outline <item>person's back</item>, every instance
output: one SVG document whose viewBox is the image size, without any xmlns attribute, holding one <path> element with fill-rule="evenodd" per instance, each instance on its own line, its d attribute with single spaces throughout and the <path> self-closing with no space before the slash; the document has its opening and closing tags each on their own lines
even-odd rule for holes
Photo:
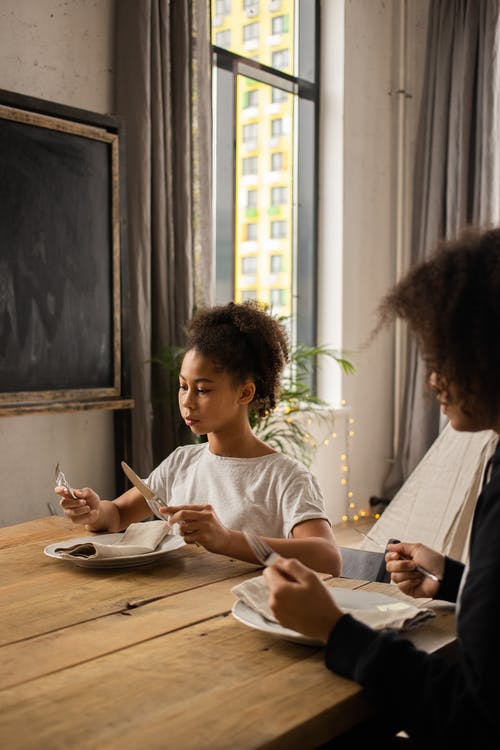
<svg viewBox="0 0 500 750">
<path fill-rule="evenodd" d="M 500 717 L 497 710 L 500 667 L 500 640 L 497 636 L 500 608 L 498 589 L 500 577 L 500 448 L 498 444 L 485 473 L 485 484 L 478 499 L 472 524 L 468 567 L 420 543 L 405 542 L 389 545 L 385 563 L 393 581 L 408 596 L 445 599 L 457 603 L 458 657 L 451 664 L 446 658 L 419 651 L 408 641 L 394 633 L 374 631 L 343 612 L 337 606 L 321 582 L 297 561 L 283 559 L 264 572 L 271 591 L 270 606 L 283 625 L 320 639 L 326 644 L 325 663 L 329 669 L 362 683 L 368 698 L 389 725 L 384 747 L 405 743 L 418 748 L 479 747 L 483 749 L 500 747 Z M 468 230 L 455 240 L 441 244 L 435 254 L 409 272 L 381 302 L 379 328 L 399 316 L 407 322 L 419 341 L 430 383 L 453 429 L 463 431 L 491 430 L 500 435 L 500 230 Z M 410 739 L 393 736 L 397 730 L 404 730 Z M 419 567 L 431 572 L 436 580 L 418 571 Z M 355 739 L 347 736 L 345 747 Z"/>
</svg>

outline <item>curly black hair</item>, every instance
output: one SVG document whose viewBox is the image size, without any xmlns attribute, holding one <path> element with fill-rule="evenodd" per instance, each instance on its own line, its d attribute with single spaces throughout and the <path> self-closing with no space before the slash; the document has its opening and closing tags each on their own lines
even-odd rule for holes
<svg viewBox="0 0 500 750">
<path fill-rule="evenodd" d="M 491 419 L 497 419 L 500 412 L 500 228 L 467 227 L 456 239 L 440 242 L 431 256 L 411 269 L 408 273 L 382 300 L 378 309 L 378 322 L 375 332 L 398 316 L 406 321 L 416 336 L 428 374 L 435 372 L 438 377 L 438 389 L 447 393 L 447 384 L 453 383 L 466 409 L 471 410 L 478 403 Z"/>
<path fill-rule="evenodd" d="M 223 371 L 233 376 L 236 382 L 243 383 L 250 377 L 255 381 L 256 390 L 251 409 L 261 417 L 276 406 L 281 391 L 281 376 L 285 365 L 289 359 L 289 349 L 288 338 L 285 328 L 278 320 L 267 313 L 262 305 L 252 300 L 239 303 L 232 302 L 200 310 L 187 325 L 187 340 L 183 351 L 195 349 L 213 362 Z"/>
</svg>

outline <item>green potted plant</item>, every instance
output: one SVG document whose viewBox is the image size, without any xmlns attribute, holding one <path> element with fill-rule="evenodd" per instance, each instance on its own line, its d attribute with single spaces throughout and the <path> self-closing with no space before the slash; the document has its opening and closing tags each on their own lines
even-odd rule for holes
<svg viewBox="0 0 500 750">
<path fill-rule="evenodd" d="M 314 420 L 324 424 L 326 433 L 333 427 L 332 416 L 327 403 L 316 395 L 311 385 L 315 368 L 322 357 L 334 359 L 345 374 L 354 374 L 354 365 L 339 353 L 324 345 L 311 346 L 295 345 L 290 348 L 290 361 L 283 377 L 280 401 L 273 411 L 261 418 L 250 411 L 250 422 L 257 435 L 275 449 L 293 456 L 309 467 L 313 462 L 318 442 L 309 429 L 308 423 Z"/>
</svg>

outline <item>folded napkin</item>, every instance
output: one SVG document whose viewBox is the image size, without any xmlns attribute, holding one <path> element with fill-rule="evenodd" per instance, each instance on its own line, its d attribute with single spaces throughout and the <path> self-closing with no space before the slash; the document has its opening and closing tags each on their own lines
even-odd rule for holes
<svg viewBox="0 0 500 750">
<path fill-rule="evenodd" d="M 343 611 L 350 614 L 358 620 L 376 629 L 385 629 L 408 630 L 435 616 L 434 611 L 428 608 L 420 608 L 401 600 L 394 598 L 393 602 L 379 604 L 370 608 L 362 609 L 345 607 L 338 603 Z M 268 605 L 269 590 L 264 578 L 260 575 L 235 586 L 231 590 L 237 598 L 256 611 L 266 619 L 272 622 L 278 622 Z M 332 595 L 335 599 L 336 592 L 332 591 Z"/>
<path fill-rule="evenodd" d="M 171 527 L 163 520 L 144 522 L 132 523 L 120 537 L 117 541 L 108 544 L 96 541 L 73 544 L 73 546 L 56 548 L 54 552 L 59 552 L 62 557 L 79 557 L 93 559 L 112 558 L 120 556 L 136 556 L 154 551 L 163 540 L 171 531 Z"/>
</svg>

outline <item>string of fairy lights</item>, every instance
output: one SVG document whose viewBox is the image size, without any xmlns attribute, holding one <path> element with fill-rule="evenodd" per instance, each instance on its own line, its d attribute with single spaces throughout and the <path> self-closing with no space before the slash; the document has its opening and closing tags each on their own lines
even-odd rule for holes
<svg viewBox="0 0 500 750">
<path fill-rule="evenodd" d="M 360 506 L 356 499 L 350 483 L 350 454 L 355 433 L 354 425 L 356 420 L 351 416 L 346 417 L 344 449 L 340 456 L 340 482 L 345 494 L 345 511 L 341 518 L 343 522 L 351 521 L 356 522 L 372 514 L 363 507 Z M 347 402 L 343 401 L 340 404 L 345 407 Z"/>
<path fill-rule="evenodd" d="M 320 444 L 326 447 L 332 442 L 343 438 L 343 446 L 340 456 L 339 479 L 344 496 L 345 511 L 342 516 L 342 522 L 356 522 L 369 517 L 378 518 L 381 514 L 371 512 L 358 502 L 351 486 L 350 475 L 350 456 L 353 439 L 355 435 L 355 421 L 347 409 L 345 399 L 341 403 L 341 410 L 333 410 L 332 421 L 329 432 L 318 441 L 312 434 L 312 430 L 304 433 L 303 439 L 314 451 Z M 285 410 L 287 421 L 292 421 L 296 418 L 290 413 L 295 410 L 291 407 Z M 343 417 L 342 433 L 338 430 L 337 421 L 338 415 Z M 314 420 L 309 416 L 305 423 L 311 428 Z M 342 410 L 341 416 L 337 413 Z"/>
<path fill-rule="evenodd" d="M 337 474 L 343 499 L 344 510 L 341 517 L 343 523 L 354 523 L 369 518 L 376 519 L 380 517 L 380 513 L 368 510 L 357 499 L 351 485 L 350 455 L 355 434 L 355 421 L 345 400 L 341 401 L 340 408 L 327 408 L 312 404 L 302 405 L 297 399 L 291 398 L 277 406 L 273 413 L 268 413 L 264 422 L 264 429 L 276 420 L 283 420 L 295 429 L 287 435 L 291 442 L 301 446 L 294 455 L 308 465 L 313 461 L 317 448 L 326 447 L 336 442 L 340 461 Z M 321 437 L 314 436 L 320 423 L 326 424 L 326 430 Z M 265 434 L 260 435 L 265 439 Z"/>
</svg>

